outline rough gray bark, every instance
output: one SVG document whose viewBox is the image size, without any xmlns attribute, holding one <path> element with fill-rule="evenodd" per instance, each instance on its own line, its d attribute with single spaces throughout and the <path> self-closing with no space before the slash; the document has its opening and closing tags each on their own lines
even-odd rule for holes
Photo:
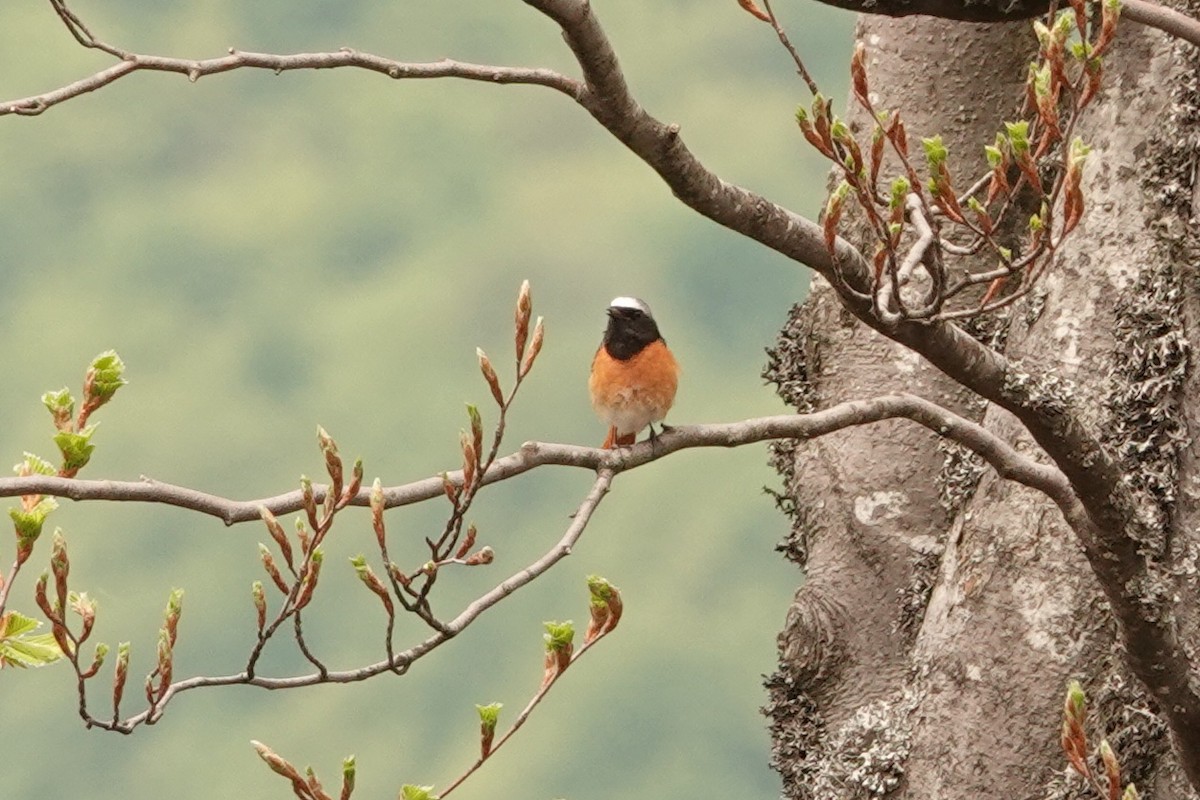
<svg viewBox="0 0 1200 800">
<path fill-rule="evenodd" d="M 1076 538 L 1046 498 L 980 470 L 972 460 L 903 423 L 845 432 L 778 453 L 796 510 L 796 527 L 786 549 L 808 572 L 780 636 L 780 671 L 768 682 L 776 755 L 787 797 L 1040 798 L 1082 797 L 1078 781 L 1065 778 L 1058 728 L 1066 680 L 1080 678 L 1101 711 L 1100 725 L 1145 797 L 1194 798 L 1152 701 L 1127 670 L 1107 602 Z M 1173 593 L 1184 646 L 1199 650 L 1198 626 L 1196 448 L 1184 445 L 1200 427 L 1200 407 L 1187 357 L 1200 309 L 1190 228 L 1195 136 L 1195 57 L 1157 33 L 1126 25 L 1106 66 L 1106 90 L 1079 130 L 1094 148 L 1087 175 L 1088 214 L 1039 292 L 976 335 L 1018 364 L 1057 378 L 1043 390 L 1075 403 L 1083 429 L 1105 438 L 1136 497 L 1151 500 L 1143 550 L 1161 567 L 1159 595 Z M 903 108 L 913 134 L 942 133 L 959 164 L 972 163 L 1017 106 L 1032 38 L 1025 25 L 967 26 L 936 20 L 867 17 L 857 33 L 871 47 L 872 88 L 885 108 Z M 811 297 L 786 326 L 769 372 L 786 399 L 804 409 L 901 386 L 975 418 L 1028 454 L 1039 446 L 1010 413 L 964 393 L 958 384 L 846 314 L 829 285 L 817 280 Z"/>
</svg>

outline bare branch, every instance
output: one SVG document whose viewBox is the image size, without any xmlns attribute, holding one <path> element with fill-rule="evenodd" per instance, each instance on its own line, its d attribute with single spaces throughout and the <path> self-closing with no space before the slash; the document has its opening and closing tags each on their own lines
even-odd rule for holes
<svg viewBox="0 0 1200 800">
<path fill-rule="evenodd" d="M 121 62 L 70 84 L 46 93 L 9 101 L 0 101 L 0 116 L 15 114 L 29 116 L 37 115 L 58 104 L 104 87 L 131 73 L 147 70 L 183 74 L 193 82 L 202 77 L 244 68 L 270 70 L 277 74 L 287 71 L 355 67 L 379 73 L 394 79 L 454 78 L 500 84 L 544 85 L 574 98 L 580 89 L 579 82 L 548 69 L 482 65 L 446 59 L 421 63 L 403 62 L 346 48 L 336 52 L 273 54 L 236 51 L 232 49 L 227 56 L 202 60 L 192 60 L 150 55 L 126 54 Z"/>
<path fill-rule="evenodd" d="M 528 442 L 515 453 L 495 460 L 480 482 L 485 485 L 508 479 L 541 466 L 556 465 L 622 473 L 682 450 L 700 447 L 732 447 L 783 438 L 813 439 L 844 428 L 894 418 L 908 418 L 979 453 L 1003 476 L 1041 490 L 1058 502 L 1070 496 L 1070 489 L 1058 471 L 1030 460 L 980 426 L 925 399 L 903 393 L 847 402 L 810 414 L 762 417 L 731 423 L 672 427 L 654 440 L 615 450 L 564 444 Z M 0 478 L 0 497 L 41 494 L 81 501 L 97 500 L 167 504 L 215 516 L 230 524 L 259 520 L 262 506 L 278 516 L 303 509 L 302 492 L 296 491 L 267 498 L 245 501 L 233 500 L 179 486 L 146 479 L 134 482 L 70 479 L 36 474 L 28 477 Z M 383 489 L 385 508 L 409 505 L 444 496 L 443 480 L 438 476 Z M 349 505 L 369 506 L 370 488 L 365 488 L 349 501 Z M 313 486 L 315 500 L 322 503 L 327 487 Z M 462 485 L 462 470 L 447 473 L 453 484 Z"/>
</svg>

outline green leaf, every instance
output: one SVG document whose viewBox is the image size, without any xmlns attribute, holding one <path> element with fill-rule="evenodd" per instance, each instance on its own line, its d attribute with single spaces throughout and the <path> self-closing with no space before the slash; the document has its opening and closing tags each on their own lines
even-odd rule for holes
<svg viewBox="0 0 1200 800">
<path fill-rule="evenodd" d="M 433 786 L 419 786 L 406 784 L 402 786 L 399 797 L 403 800 L 437 800 L 436 796 L 432 794 Z"/>
<path fill-rule="evenodd" d="M 990 167 L 994 169 L 1002 163 L 1003 158 L 1003 154 L 999 147 L 990 145 L 986 145 L 984 149 L 987 161 Z"/>
<path fill-rule="evenodd" d="M 89 441 L 95 430 L 95 425 L 90 425 L 77 433 L 69 431 L 59 431 L 53 438 L 63 457 L 63 468 L 67 470 L 78 470 L 88 463 L 95 448 Z"/>
<path fill-rule="evenodd" d="M 0 635 L 0 639 L 20 636 L 33 631 L 43 624 L 39 621 L 15 611 L 10 611 L 3 618 L 4 624 L 2 625 L 3 631 Z"/>
<path fill-rule="evenodd" d="M 0 639 L 0 668 L 11 665 L 19 668 L 42 667 L 61 659 L 63 654 L 52 634 L 26 635 L 41 626 L 41 622 L 14 611 L 5 615 L 4 635 Z"/>
<path fill-rule="evenodd" d="M 91 387 L 90 395 L 93 400 L 99 403 L 107 402 L 116 392 L 119 388 L 127 383 L 123 376 L 125 365 L 117 353 L 113 350 L 109 350 L 95 357 L 90 365 Z"/>
<path fill-rule="evenodd" d="M 53 476 L 57 474 L 57 468 L 48 462 L 34 454 L 25 451 L 23 461 L 13 466 L 14 473 L 21 476 L 25 476 L 38 474 L 42 475 Z"/>
<path fill-rule="evenodd" d="M 928 162 L 931 169 L 935 169 L 946 161 L 948 153 L 940 135 L 921 139 L 922 145 Z"/>
<path fill-rule="evenodd" d="M 1079 681 L 1075 680 L 1071 680 L 1068 685 L 1067 690 L 1067 703 L 1072 713 L 1075 718 L 1082 720 L 1086 712 L 1086 697 L 1083 688 Z"/>
<path fill-rule="evenodd" d="M 476 705 L 482 725 L 490 729 L 494 730 L 498 721 L 498 715 L 504 704 L 497 702 L 486 705 Z"/>
<path fill-rule="evenodd" d="M 1079 137 L 1075 137 L 1071 143 L 1068 156 L 1068 165 L 1077 165 L 1082 163 L 1090 153 L 1092 148 L 1088 145 Z"/>
<path fill-rule="evenodd" d="M 904 176 L 899 176 L 892 180 L 889 204 L 890 208 L 895 209 L 903 204 L 911 188 L 909 180 Z"/>
<path fill-rule="evenodd" d="M 1063 42 L 1075 29 L 1075 17 L 1073 11 L 1063 10 L 1054 21 L 1054 32 Z"/>
<path fill-rule="evenodd" d="M 34 541 L 40 536 L 46 516 L 58 507 L 57 501 L 51 497 L 43 497 L 37 504 L 27 511 L 17 507 L 9 508 L 9 514 L 13 521 L 18 538 L 27 543 Z"/>
<path fill-rule="evenodd" d="M 1034 91 L 1037 96 L 1042 97 L 1050 94 L 1051 72 L 1049 65 L 1044 65 L 1042 68 L 1030 71 L 1034 79 Z"/>
<path fill-rule="evenodd" d="M 43 394 L 41 399 L 43 403 L 51 413 L 57 418 L 61 415 L 68 418 L 72 416 L 74 412 L 75 401 L 68 389 L 65 387 L 57 391 L 48 391 Z"/>
<path fill-rule="evenodd" d="M 594 575 L 590 575 L 586 577 L 586 582 L 590 595 L 590 601 L 592 605 L 606 605 L 613 595 L 614 589 L 613 585 L 606 579 L 600 576 Z"/>
<path fill-rule="evenodd" d="M 1050 30 L 1043 22 L 1036 20 L 1033 23 L 1036 37 L 1040 45 L 1044 47 L 1049 44 L 1050 36 Z"/>
<path fill-rule="evenodd" d="M 574 634 L 573 622 L 569 620 L 564 622 L 552 621 L 543 622 L 546 630 L 544 637 L 546 644 L 546 651 L 551 652 L 561 652 L 572 645 Z"/>
<path fill-rule="evenodd" d="M 1014 152 L 1018 154 L 1028 151 L 1029 147 L 1028 135 L 1029 123 L 1026 119 L 1016 122 L 1005 122 L 1006 132 Z"/>
</svg>

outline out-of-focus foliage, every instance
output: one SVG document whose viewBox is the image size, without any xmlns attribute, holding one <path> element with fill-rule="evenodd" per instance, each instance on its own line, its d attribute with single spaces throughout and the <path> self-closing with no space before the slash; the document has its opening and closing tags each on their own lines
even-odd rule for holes
<svg viewBox="0 0 1200 800">
<path fill-rule="evenodd" d="M 781 410 L 761 381 L 762 349 L 808 282 L 802 269 L 689 213 L 652 174 L 567 100 L 547 90 L 448 82 L 397 83 L 367 72 L 335 71 L 303 74 L 234 73 L 190 83 L 177 76 L 142 74 L 33 118 L 0 119 L 0 342 L 5 378 L 0 398 L 0 457 L 55 453 L 42 392 L 76 382 L 91 355 L 115 347 L 126 361 L 129 384 L 103 413 L 86 476 L 133 479 L 142 474 L 244 499 L 293 489 L 300 473 L 322 474 L 313 430 L 324 424 L 348 458 L 363 456 L 368 476 L 390 485 L 455 467 L 464 401 L 490 410 L 474 351 L 508 352 L 515 290 L 528 277 L 548 329 L 545 349 L 510 419 L 510 448 L 529 438 L 598 443 L 605 434 L 586 403 L 586 372 L 612 296 L 632 293 L 649 301 L 684 369 L 674 422 L 710 422 Z M 126 737 L 84 731 L 74 714 L 73 681 L 62 666 L 0 674 L 10 762 L 4 797 L 284 797 L 288 790 L 254 756 L 252 737 L 326 774 L 355 752 L 359 797 L 393 797 L 401 784 L 444 784 L 478 749 L 475 704 L 500 701 L 518 709 L 540 681 L 543 619 L 585 618 L 584 575 L 602 573 L 621 585 L 627 609 L 620 630 L 560 683 L 512 745 L 459 792 L 460 798 L 772 796 L 758 676 L 772 668 L 774 634 L 798 576 L 771 551 L 786 526 L 759 488 L 773 482 L 763 448 L 689 453 L 622 477 L 572 557 L 403 678 L 293 692 L 210 690 L 179 697 L 161 724 Z M 802 144 L 790 116 L 804 90 L 769 31 L 732 3 L 597 1 L 633 86 L 652 114 L 677 123 L 694 150 L 722 175 L 810 213 L 819 206 L 825 169 Z M 232 527 L 171 509 L 64 502 L 53 518 L 71 544 L 72 585 L 100 601 L 96 640 L 133 642 L 130 687 L 151 667 L 163 596 L 178 585 L 189 597 L 175 652 L 176 675 L 235 672 L 252 640 L 261 525 Z M 573 69 L 556 30 L 517 0 L 76 2 L 73 7 L 99 35 L 131 49 L 200 58 L 238 49 L 297 51 L 349 46 L 407 60 L 453 58 Z M 589 482 L 587 474 L 543 470 L 482 494 L 473 516 L 496 562 L 441 578 L 434 607 L 446 615 L 555 542 Z M 346 559 L 370 547 L 369 515 L 349 511 L 329 537 L 321 591 L 307 613 L 313 644 L 341 668 L 382 656 L 382 614 Z M 46 3 L 8 3 L 0 11 L 0 95 L 7 100 L 50 89 L 109 63 L 74 44 Z M 796 1 L 792 36 L 831 96 L 843 97 L 850 17 Z M 434 506 L 388 514 L 394 556 L 412 561 L 446 509 Z M 10 604 L 32 613 L 32 582 L 49 553 L 40 545 Z M 267 663 L 287 673 L 302 666 L 280 655 Z"/>
</svg>

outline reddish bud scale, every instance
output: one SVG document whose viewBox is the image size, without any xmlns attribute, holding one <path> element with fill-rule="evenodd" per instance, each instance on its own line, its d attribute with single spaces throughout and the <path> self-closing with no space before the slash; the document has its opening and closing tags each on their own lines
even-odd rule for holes
<svg viewBox="0 0 1200 800">
<path fill-rule="evenodd" d="M 856 98 L 863 107 L 868 111 L 872 110 L 869 98 L 867 74 L 865 65 L 866 51 L 865 45 L 861 41 L 856 44 L 855 52 L 852 57 L 851 66 L 852 87 Z"/>
<path fill-rule="evenodd" d="M 530 371 L 543 345 L 544 339 L 544 319 L 540 316 L 535 324 L 532 340 L 520 364 L 518 376 L 523 379 Z"/>
<path fill-rule="evenodd" d="M 900 153 L 906 158 L 908 157 L 908 146 L 906 129 L 898 112 L 893 115 L 886 132 L 888 137 Z M 919 181 L 913 181 L 910 176 L 910 181 L 914 187 L 920 185 Z"/>
<path fill-rule="evenodd" d="M 768 23 L 772 22 L 771 17 L 759 8 L 754 2 L 754 0 L 738 0 L 739 5 L 753 16 L 760 20 Z"/>
<path fill-rule="evenodd" d="M 1006 277 L 1000 277 L 991 282 L 980 303 L 980 308 L 984 307 L 993 300 L 1006 281 Z"/>
<path fill-rule="evenodd" d="M 55 539 L 54 548 L 52 552 L 50 565 L 55 580 L 56 600 L 57 598 L 56 609 L 60 614 L 66 607 L 68 590 L 69 560 L 62 539 Z"/>
<path fill-rule="evenodd" d="M 836 160 L 836 157 L 833 151 L 818 134 L 809 120 L 800 120 L 799 124 L 802 134 L 809 143 L 823 155 L 828 158 Z"/>
<path fill-rule="evenodd" d="M 609 618 L 609 622 L 604 632 L 610 631 L 616 628 L 623 614 L 623 601 L 619 591 L 614 585 L 608 598 Z"/>
<path fill-rule="evenodd" d="M 1064 218 L 1062 235 L 1065 236 L 1072 232 L 1081 220 L 1084 208 L 1083 195 L 1079 184 L 1067 187 L 1065 194 L 1063 214 Z"/>
<path fill-rule="evenodd" d="M 975 211 L 976 222 L 978 227 L 987 235 L 991 235 L 994 230 L 994 223 L 990 216 L 985 209 L 980 209 Z"/>
<path fill-rule="evenodd" d="M 1098 58 L 1105 52 L 1112 41 L 1115 34 L 1115 29 L 1119 13 L 1119 9 L 1111 7 L 1109 3 L 1101 1 L 1101 30 L 1092 52 L 1093 57 Z"/>
<path fill-rule="evenodd" d="M 833 145 L 833 140 L 831 134 L 831 128 L 826 108 L 824 104 L 817 104 L 814 126 L 815 131 L 824 147 L 824 151 L 832 158 L 837 159 Z"/>
<path fill-rule="evenodd" d="M 308 768 L 306 785 L 310 795 L 321 800 L 329 800 L 327 794 L 323 791 L 323 787 L 312 768 Z"/>
<path fill-rule="evenodd" d="M 1085 64 L 1085 70 L 1087 74 L 1087 82 L 1078 101 L 1078 108 L 1081 109 L 1088 105 L 1098 92 L 1101 84 L 1102 70 L 1102 65 L 1099 59 L 1089 59 Z"/>
<path fill-rule="evenodd" d="M 463 455 L 463 485 L 465 490 L 470 491 L 470 487 L 473 485 L 476 471 L 477 455 L 471 442 L 464 436 L 461 442 L 461 447 Z"/>
<path fill-rule="evenodd" d="M 1017 166 L 1030 184 L 1031 188 L 1036 192 L 1044 196 L 1045 193 L 1035 165 L 1028 152 L 1018 154 L 1017 161 Z"/>
<path fill-rule="evenodd" d="M 559 673 L 559 661 L 556 654 L 552 651 L 546 651 L 544 658 L 544 669 L 542 681 L 540 685 L 539 691 L 545 690 L 556 678 Z"/>
<path fill-rule="evenodd" d="M 258 633 L 261 633 L 265 628 L 267 608 L 266 603 L 265 594 L 260 583 L 256 582 L 252 589 L 253 602 L 256 612 L 256 621 Z"/>
<path fill-rule="evenodd" d="M 257 753 L 273 772 L 304 785 L 303 779 L 294 766 L 260 742 L 252 741 Z"/>
<path fill-rule="evenodd" d="M 1006 154 L 993 170 L 991 178 L 989 182 L 987 199 L 984 205 L 989 206 L 1003 193 L 1007 194 L 1010 190 L 1010 186 L 1007 177 L 1007 171 L 1010 165 Z"/>
<path fill-rule="evenodd" d="M 384 506 L 384 500 L 382 490 L 379 481 L 375 480 L 371 495 L 370 502 L 372 517 L 372 526 L 377 539 L 377 543 L 381 550 L 386 549 L 386 530 L 383 516 Z"/>
<path fill-rule="evenodd" d="M 170 684 L 173 676 L 173 657 L 171 651 L 168 649 L 165 659 L 160 661 L 159 672 L 160 673 L 159 682 L 156 694 L 158 698 L 162 698 Z"/>
<path fill-rule="evenodd" d="M 1061 140 L 1062 134 L 1059 125 L 1059 117 L 1057 107 L 1057 94 L 1052 95 L 1042 95 L 1037 98 L 1037 106 L 1039 117 L 1045 127 L 1038 149 L 1037 156 L 1041 157 L 1053 142 Z"/>
<path fill-rule="evenodd" d="M 472 427 L 472 446 L 477 458 L 481 458 L 483 453 L 483 432 L 482 421 L 476 412 L 472 417 L 471 421 Z"/>
<path fill-rule="evenodd" d="M 351 480 L 349 484 L 344 489 L 339 501 L 339 508 L 347 505 L 352 499 L 356 497 L 361 488 L 363 477 L 363 465 L 361 459 L 357 459 L 352 469 Z"/>
<path fill-rule="evenodd" d="M 94 607 L 88 607 L 81 610 L 82 619 L 81 630 L 77 640 L 81 643 L 86 642 L 92 631 L 95 620 L 95 614 Z"/>
<path fill-rule="evenodd" d="M 490 755 L 495 733 L 494 727 L 485 724 L 481 724 L 481 736 L 480 740 L 481 748 L 481 758 L 485 759 Z"/>
<path fill-rule="evenodd" d="M 608 627 L 610 612 L 607 604 L 599 605 L 592 604 L 589 608 L 590 616 L 588 627 L 585 632 L 584 641 L 585 645 L 589 644 L 596 640 Z"/>
<path fill-rule="evenodd" d="M 477 527 L 473 524 L 469 524 L 464 538 L 457 550 L 454 557 L 459 559 L 464 558 L 474 545 L 477 535 Z"/>
<path fill-rule="evenodd" d="M 561 649 L 557 649 L 552 651 L 557 661 L 557 671 L 559 675 L 569 667 L 574 650 L 573 643 L 567 642 Z"/>
<path fill-rule="evenodd" d="M 95 676 L 103 663 L 103 659 L 98 652 L 89 668 L 81 673 L 80 677 L 84 679 L 89 679 Z"/>
<path fill-rule="evenodd" d="M 125 686 L 127 681 L 128 667 L 128 650 L 122 650 L 119 654 L 114 669 L 113 692 L 113 700 L 114 716 L 117 716 L 117 710 L 123 697 Z"/>
<path fill-rule="evenodd" d="M 469 566 L 484 565 L 492 563 L 494 559 L 494 551 L 489 547 L 485 547 L 467 558 L 464 563 Z"/>
<path fill-rule="evenodd" d="M 529 282 L 525 279 L 520 288 L 514 318 L 514 329 L 515 333 L 514 340 L 516 361 L 520 363 L 526 347 L 532 308 L 531 291 Z"/>
<path fill-rule="evenodd" d="M 299 595 L 297 599 L 296 606 L 297 610 L 304 608 L 310 603 L 314 592 L 318 582 L 320 572 L 323 561 L 318 559 L 313 559 L 308 569 Z"/>
<path fill-rule="evenodd" d="M 877 126 L 873 138 L 870 153 L 870 184 L 873 189 L 877 185 L 879 173 L 881 169 L 883 153 L 886 140 L 886 136 L 881 127 Z"/>
<path fill-rule="evenodd" d="M 264 506 L 259 509 L 261 517 L 266 525 L 269 533 L 279 548 L 286 564 L 291 568 L 294 568 L 292 547 L 281 525 L 273 513 Z"/>
<path fill-rule="evenodd" d="M 47 618 L 53 622 L 58 616 L 50 605 L 47 596 L 47 589 L 48 577 L 44 572 L 39 578 L 35 585 L 35 601 L 39 608 Z"/>
<path fill-rule="evenodd" d="M 325 455 L 326 469 L 331 481 L 331 486 L 326 495 L 326 505 L 328 506 L 331 497 L 335 498 L 340 496 L 342 489 L 344 476 L 343 469 L 343 463 L 334 450 L 326 450 Z"/>
<path fill-rule="evenodd" d="M 1076 30 L 1081 33 L 1087 30 L 1087 4 L 1086 0 L 1070 0 L 1070 4 L 1075 16 L 1075 20 Z M 1104 6 L 1103 1 L 1100 6 Z"/>
<path fill-rule="evenodd" d="M 835 252 L 835 243 L 838 232 L 838 226 L 842 213 L 844 200 L 840 198 L 831 196 L 830 201 L 822 220 L 824 239 L 827 250 L 832 254 Z"/>
<path fill-rule="evenodd" d="M 497 405 L 503 407 L 504 403 L 504 398 L 503 393 L 498 376 L 490 360 L 486 354 L 482 349 L 477 348 L 477 353 L 480 369 L 483 376 Z"/>
<path fill-rule="evenodd" d="M 411 580 L 396 564 L 392 563 L 388 565 L 388 571 L 392 578 L 398 582 L 402 587 L 407 588 L 411 585 Z"/>
<path fill-rule="evenodd" d="M 441 476 L 443 485 L 443 490 L 451 504 L 457 509 L 458 507 L 458 499 L 461 492 L 460 487 L 455 484 L 444 472 Z"/>
<path fill-rule="evenodd" d="M 73 655 L 73 650 L 67 629 L 60 619 L 56 619 L 51 621 L 52 629 L 52 634 L 56 642 L 63 653 L 69 656 Z"/>
<path fill-rule="evenodd" d="M 302 503 L 310 526 L 314 528 L 319 527 L 319 520 L 317 514 L 317 509 L 312 482 L 306 478 L 301 479 Z"/>
<path fill-rule="evenodd" d="M 852 135 L 848 134 L 841 143 L 848 149 L 851 161 L 851 171 L 856 178 L 864 174 L 864 168 L 865 164 L 860 147 Z"/>
<path fill-rule="evenodd" d="M 1099 750 L 1108 783 L 1109 799 L 1114 800 L 1120 799 L 1121 789 L 1121 780 L 1120 767 L 1115 753 L 1106 740 L 1102 740 Z"/>
<path fill-rule="evenodd" d="M 370 568 L 369 566 L 365 566 L 357 572 L 360 579 L 367 588 L 379 597 L 390 614 L 393 610 L 391 598 L 383 584 Z"/>
<path fill-rule="evenodd" d="M 264 547 L 260 552 L 261 560 L 266 571 L 274 584 L 282 594 L 286 595 L 290 593 L 290 589 L 280 573 L 271 554 Z"/>
</svg>

